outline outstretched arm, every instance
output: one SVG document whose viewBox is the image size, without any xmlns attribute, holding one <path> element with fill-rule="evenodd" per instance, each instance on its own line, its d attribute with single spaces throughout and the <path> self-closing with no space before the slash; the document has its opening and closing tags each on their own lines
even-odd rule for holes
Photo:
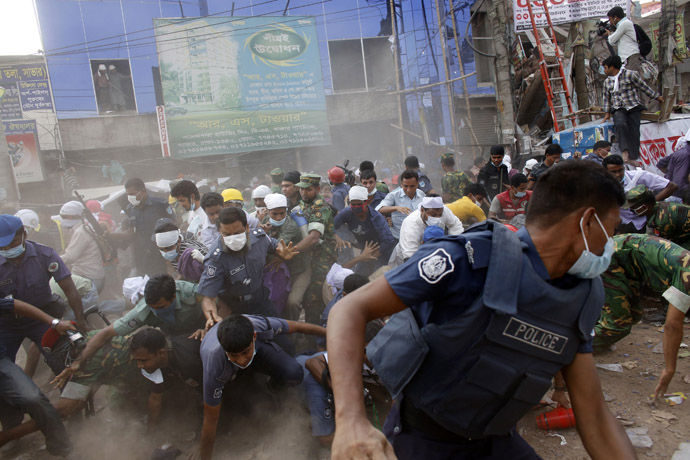
<svg viewBox="0 0 690 460">
<path fill-rule="evenodd" d="M 300 333 L 304 334 L 313 335 L 326 336 L 326 328 L 314 324 L 303 322 L 287 320 L 288 328 L 287 333 L 291 334 L 294 333 Z"/>
<path fill-rule="evenodd" d="M 685 314 L 674 306 L 673 304 L 669 304 L 667 315 L 664 327 L 664 331 L 662 340 L 663 344 L 665 367 L 660 377 L 654 394 L 655 398 L 663 398 L 676 370 L 677 357 L 679 349 L 683 336 L 683 322 Z"/>
</svg>

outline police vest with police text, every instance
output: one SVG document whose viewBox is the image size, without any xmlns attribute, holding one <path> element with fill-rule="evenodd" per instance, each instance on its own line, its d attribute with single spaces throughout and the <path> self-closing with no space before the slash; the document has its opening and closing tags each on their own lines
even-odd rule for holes
<svg viewBox="0 0 690 460">
<path fill-rule="evenodd" d="M 489 257 L 480 256 L 479 251 L 474 251 L 473 269 L 488 268 L 482 294 L 463 312 L 443 324 L 429 323 L 420 328 L 410 308 L 397 313 L 367 347 L 367 356 L 393 397 L 403 394 L 414 405 L 446 429 L 463 437 L 478 438 L 494 435 L 507 435 L 521 417 L 536 404 L 550 387 L 552 377 L 562 368 L 571 363 L 581 343 L 587 341 L 599 315 L 603 301 L 603 287 L 600 279 L 583 279 L 570 289 L 559 289 L 540 277 L 523 251 L 522 241 L 502 224 L 486 221 L 455 237 L 464 245 L 468 243 L 489 253 Z"/>
</svg>

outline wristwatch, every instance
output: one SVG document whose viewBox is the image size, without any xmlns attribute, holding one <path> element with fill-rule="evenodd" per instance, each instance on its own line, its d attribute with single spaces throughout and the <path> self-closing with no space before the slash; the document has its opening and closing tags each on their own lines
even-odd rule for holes
<svg viewBox="0 0 690 460">
<path fill-rule="evenodd" d="M 51 327 L 54 329 L 60 322 L 60 320 L 56 318 L 54 318 L 51 322 Z"/>
</svg>

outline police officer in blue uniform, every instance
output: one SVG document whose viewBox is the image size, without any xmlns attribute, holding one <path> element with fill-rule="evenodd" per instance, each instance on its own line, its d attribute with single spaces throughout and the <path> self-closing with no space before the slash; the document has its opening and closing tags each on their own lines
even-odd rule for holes
<svg viewBox="0 0 690 460">
<path fill-rule="evenodd" d="M 147 274 L 151 276 L 166 272 L 165 262 L 160 256 L 158 248 L 151 238 L 157 221 L 161 218 L 173 218 L 173 212 L 168 202 L 161 198 L 150 196 L 143 181 L 137 177 L 126 181 L 125 187 L 128 203 L 125 212 L 129 219 L 132 234 L 126 235 L 110 235 L 130 239 L 133 243 L 135 266 L 139 275 Z"/>
<path fill-rule="evenodd" d="M 270 302 L 268 289 L 263 285 L 263 273 L 267 255 L 274 253 L 284 260 L 289 260 L 296 254 L 291 243 L 287 246 L 268 236 L 261 229 L 249 230 L 246 215 L 242 209 L 230 207 L 222 210 L 218 222 L 220 236 L 215 245 L 211 247 L 204 261 L 204 269 L 199 283 L 198 294 L 202 295 L 202 308 L 207 320 L 207 330 L 220 320 L 215 300 L 219 298 L 235 313 L 277 316 L 274 305 Z"/>
<path fill-rule="evenodd" d="M 82 330 L 86 330 L 81 298 L 71 277 L 71 273 L 57 253 L 52 248 L 26 240 L 27 234 L 20 219 L 10 215 L 0 215 L 0 298 L 13 298 L 33 305 L 55 318 L 61 318 L 67 308 L 60 299 L 52 293 L 49 283 L 52 277 L 66 294 L 70 307 L 74 312 L 77 324 Z M 50 326 L 40 321 L 24 318 L 17 318 L 9 315 L 0 318 L 0 345 L 5 347 L 7 357 L 13 361 L 24 338 L 29 338 L 41 349 L 41 338 Z"/>
<path fill-rule="evenodd" d="M 613 249 L 611 236 L 620 221 L 619 206 L 625 201 L 621 185 L 606 170 L 592 162 L 566 162 L 548 169 L 535 189 L 524 227 L 516 234 L 494 221 L 476 226 L 461 235 L 440 238 L 426 244 L 404 264 L 340 300 L 329 315 L 328 350 L 336 407 L 336 428 L 332 459 L 374 458 L 425 459 L 538 459 L 538 454 L 516 433 L 515 424 L 550 388 L 552 377 L 562 368 L 584 446 L 594 459 L 633 459 L 636 455 L 623 429 L 605 404 L 592 355 L 592 330 L 603 304 L 604 290 L 599 275 L 607 268 Z M 386 437 L 367 422 L 362 396 L 361 368 L 365 322 L 388 315 L 395 315 L 367 348 L 367 356 L 398 404 L 386 420 Z"/>
</svg>

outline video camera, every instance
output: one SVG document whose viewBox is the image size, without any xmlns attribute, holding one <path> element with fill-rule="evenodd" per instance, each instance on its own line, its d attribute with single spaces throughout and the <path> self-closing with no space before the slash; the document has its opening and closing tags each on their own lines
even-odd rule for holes
<svg viewBox="0 0 690 460">
<path fill-rule="evenodd" d="M 599 36 L 603 36 L 605 35 L 607 30 L 612 32 L 616 32 L 616 28 L 613 24 L 612 26 L 609 21 L 599 21 L 596 26 L 597 28 L 597 35 Z"/>
</svg>

